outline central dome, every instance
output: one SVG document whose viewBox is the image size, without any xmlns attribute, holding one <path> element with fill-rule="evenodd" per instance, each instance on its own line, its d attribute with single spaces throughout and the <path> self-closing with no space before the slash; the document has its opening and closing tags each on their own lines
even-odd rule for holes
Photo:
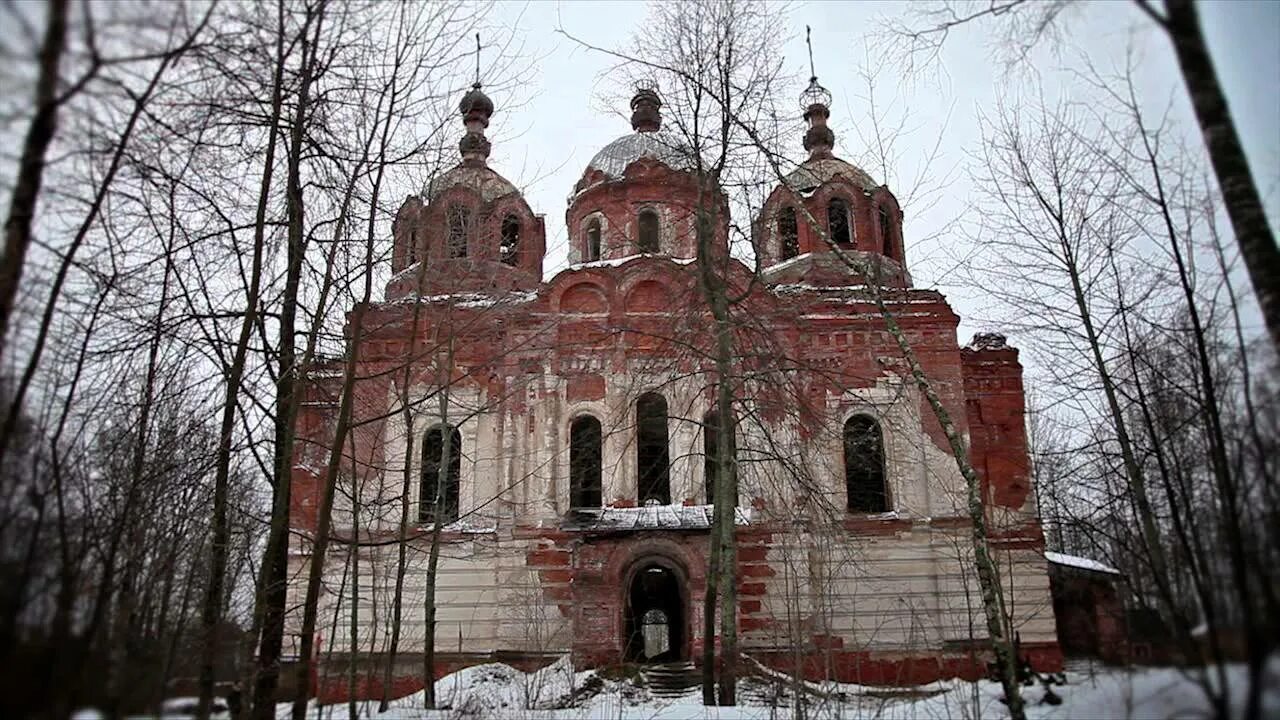
<svg viewBox="0 0 1280 720">
<path fill-rule="evenodd" d="M 691 169 L 692 165 L 686 148 L 677 136 L 671 133 L 660 131 L 633 132 L 616 139 L 597 152 L 588 164 L 586 173 L 597 170 L 604 174 L 608 180 L 621 178 L 627 166 L 639 159 L 646 157 L 653 159 L 674 169 L 683 170 Z"/>
</svg>

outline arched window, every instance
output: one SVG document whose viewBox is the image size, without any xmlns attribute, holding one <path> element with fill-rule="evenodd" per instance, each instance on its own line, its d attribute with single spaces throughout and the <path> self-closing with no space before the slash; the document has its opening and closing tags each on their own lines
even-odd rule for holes
<svg viewBox="0 0 1280 720">
<path fill-rule="evenodd" d="M 602 248 L 601 241 L 601 226 L 598 219 L 592 217 L 587 226 L 583 259 L 584 262 L 592 262 L 600 260 Z"/>
<path fill-rule="evenodd" d="M 599 508 L 602 504 L 602 469 L 601 452 L 602 434 L 600 421 L 588 414 L 575 419 L 570 426 L 570 503 L 572 508 Z"/>
<path fill-rule="evenodd" d="M 518 263 L 518 254 L 521 228 L 519 219 L 513 215 L 508 215 L 502 220 L 501 231 L 501 239 L 499 251 L 501 263 L 514 266 Z"/>
<path fill-rule="evenodd" d="M 894 246 L 892 232 L 892 223 L 889 209 L 883 205 L 878 208 L 879 223 L 882 247 L 883 254 L 891 258 L 894 257 Z"/>
<path fill-rule="evenodd" d="M 798 226 L 796 212 L 793 207 L 787 206 L 779 212 L 777 220 L 777 231 L 779 239 L 779 260 L 786 260 L 794 257 L 799 254 L 798 237 Z"/>
<path fill-rule="evenodd" d="M 661 394 L 647 393 L 639 397 L 636 404 L 637 426 L 637 502 L 642 506 L 652 499 L 663 505 L 670 505 L 669 454 L 667 419 L 667 403 Z"/>
<path fill-rule="evenodd" d="M 456 520 L 459 515 L 459 492 L 461 461 L 461 436 L 458 429 L 450 426 L 437 426 L 428 431 L 424 439 L 419 516 L 421 522 L 435 522 L 438 507 L 441 522 L 446 523 Z M 449 431 L 447 449 L 445 429 Z"/>
<path fill-rule="evenodd" d="M 845 474 L 848 510 L 852 512 L 878 513 L 887 511 L 887 503 L 882 432 L 876 420 L 864 415 L 855 415 L 845 423 L 843 435 Z"/>
<path fill-rule="evenodd" d="M 828 230 L 832 241 L 840 245 L 848 245 L 852 243 L 852 237 L 851 226 L 847 202 L 843 198 L 835 197 L 828 202 L 827 210 Z"/>
<path fill-rule="evenodd" d="M 640 253 L 656 253 L 660 252 L 659 233 L 659 223 L 658 214 L 653 209 L 643 209 L 638 216 L 638 227 L 637 246 Z"/>
<path fill-rule="evenodd" d="M 465 258 L 468 254 L 468 238 L 470 222 L 470 211 L 462 206 L 450 206 L 447 210 L 448 231 L 447 248 L 449 258 Z"/>
</svg>

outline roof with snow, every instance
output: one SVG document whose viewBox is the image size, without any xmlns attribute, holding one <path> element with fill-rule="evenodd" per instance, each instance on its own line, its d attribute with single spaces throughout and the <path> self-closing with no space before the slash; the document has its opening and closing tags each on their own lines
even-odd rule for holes
<svg viewBox="0 0 1280 720">
<path fill-rule="evenodd" d="M 650 505 L 644 507 L 622 508 L 580 509 L 572 511 L 566 516 L 561 529 L 594 532 L 613 532 L 643 530 L 658 530 L 689 531 L 708 530 L 711 526 L 713 505 Z M 749 525 L 751 518 L 750 508 L 735 508 L 735 525 Z"/>
<path fill-rule="evenodd" d="M 1046 551 L 1044 554 L 1047 561 L 1052 564 L 1106 574 L 1123 575 L 1118 569 L 1092 559 L 1073 555 Z"/>
</svg>

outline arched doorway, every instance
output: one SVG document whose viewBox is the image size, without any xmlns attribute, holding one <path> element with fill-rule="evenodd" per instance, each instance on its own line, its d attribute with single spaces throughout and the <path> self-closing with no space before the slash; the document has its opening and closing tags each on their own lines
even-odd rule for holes
<svg viewBox="0 0 1280 720">
<path fill-rule="evenodd" d="M 642 663 L 655 663 L 670 662 L 686 659 L 687 605 L 683 574 L 669 561 L 663 558 L 644 558 L 634 564 L 625 588 L 624 619 L 625 637 L 624 658 L 627 662 Z"/>
</svg>

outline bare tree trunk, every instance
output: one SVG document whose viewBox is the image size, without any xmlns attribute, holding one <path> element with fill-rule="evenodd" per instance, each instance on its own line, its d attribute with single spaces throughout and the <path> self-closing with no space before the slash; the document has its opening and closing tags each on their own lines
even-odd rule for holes
<svg viewBox="0 0 1280 720">
<path fill-rule="evenodd" d="M 36 84 L 35 110 L 23 142 L 18 175 L 15 181 L 5 228 L 3 255 L 0 259 L 0 356 L 2 356 L 13 307 L 32 234 L 31 230 L 45 166 L 45 156 L 56 132 L 59 101 L 57 95 L 60 61 L 65 48 L 68 0 L 49 0 L 47 24 L 39 56 L 39 72 Z"/>
<path fill-rule="evenodd" d="M 733 328 L 725 279 L 717 272 L 713 264 L 725 260 L 714 256 L 712 244 L 716 223 L 716 212 L 706 200 L 707 190 L 700 190 L 697 214 L 697 248 L 700 285 L 715 322 L 716 332 L 715 363 L 716 367 L 717 473 L 714 491 L 711 548 L 712 559 L 707 578 L 707 591 L 704 603 L 704 630 L 709 640 L 714 640 L 715 606 L 718 600 L 720 619 L 720 666 L 716 704 L 727 706 L 736 705 L 737 643 L 737 607 L 735 526 L 736 508 L 736 457 L 733 367 Z M 704 704 L 710 692 L 708 667 L 703 668 Z"/>
<path fill-rule="evenodd" d="M 712 498 L 713 506 L 713 518 L 709 541 L 710 545 L 703 604 L 703 634 L 702 665 L 701 669 L 703 704 L 707 706 L 716 706 L 716 674 L 715 665 L 716 619 L 717 599 L 719 584 L 721 550 L 720 535 L 718 531 L 718 511 L 715 507 L 715 498 Z"/>
<path fill-rule="evenodd" d="M 202 628 L 204 635 L 204 646 L 199 678 L 199 695 L 197 718 L 207 720 L 214 688 L 214 669 L 218 654 L 218 625 L 221 620 L 221 597 L 226 574 L 229 533 L 227 510 L 229 476 L 238 398 L 246 364 L 249 344 L 256 321 L 260 290 L 266 227 L 266 210 L 269 202 L 278 136 L 277 128 L 282 112 L 283 96 L 284 46 L 283 27 L 276 34 L 276 65 L 274 71 L 268 135 L 254 223 L 254 230 L 249 285 L 246 292 L 245 309 L 231 365 L 227 372 L 215 470 L 212 530 L 209 565 L 209 576 L 202 608 Z"/>
<path fill-rule="evenodd" d="M 452 461 L 452 453 L 457 451 L 452 445 L 452 433 L 448 422 L 453 366 L 453 339 L 451 335 L 446 341 L 444 365 L 440 372 L 442 380 L 439 393 L 439 410 L 442 440 L 441 460 L 437 470 L 436 493 L 433 503 L 433 523 L 431 531 L 424 603 L 424 651 L 423 656 L 424 708 L 429 710 L 436 708 L 435 681 L 435 630 L 437 605 L 435 594 L 440 552 L 440 538 L 444 522 L 445 503 L 449 469 Z"/>
<path fill-rule="evenodd" d="M 1201 29 L 1197 11 L 1193 0 L 1165 0 L 1167 16 L 1162 23 L 1172 42 L 1206 145 L 1240 251 L 1256 294 L 1273 346 L 1280 351 L 1280 254 L 1229 110 Z"/>
<path fill-rule="evenodd" d="M 348 655 L 347 672 L 348 712 L 350 719 L 358 718 L 356 694 L 357 664 L 359 645 L 360 614 L 359 610 L 360 594 L 359 556 L 360 546 L 359 538 L 361 485 L 358 478 L 354 442 L 352 442 L 352 516 L 354 524 L 348 548 L 352 591 L 349 615 L 349 627 L 350 647 Z"/>
<path fill-rule="evenodd" d="M 411 321 L 407 355 L 404 366 L 399 397 L 407 441 L 407 449 L 402 467 L 401 498 L 400 516 L 397 532 L 397 557 L 396 574 L 392 607 L 391 633 L 378 712 L 384 712 L 388 709 L 395 662 L 398 655 L 403 604 L 403 593 L 407 567 L 408 537 L 410 524 L 412 471 L 415 442 L 414 416 L 409 401 L 409 389 L 412 378 L 413 365 L 412 361 L 417 345 L 417 337 L 422 303 L 415 302 Z M 426 266 L 423 262 L 419 267 L 416 287 L 420 287 Z"/>
<path fill-rule="evenodd" d="M 145 89 L 134 97 L 130 114 L 111 154 L 107 169 L 94 192 L 93 198 L 85 215 L 61 259 L 51 285 L 31 352 L 0 429 L 0 465 L 4 462 L 27 392 L 38 368 L 52 327 L 54 314 L 69 272 L 73 266 L 76 254 L 96 221 L 117 173 L 126 157 L 126 152 L 137 125 L 147 112 L 148 106 L 162 79 L 174 62 L 189 50 L 208 22 L 212 12 L 211 8 L 197 26 L 191 29 L 181 44 L 165 53 L 153 72 Z M 6 248 L 5 262 L 9 259 Z"/>
<path fill-rule="evenodd" d="M 1206 341 L 1206 333 L 1180 243 L 1180 235 L 1174 224 L 1157 153 L 1135 100 L 1132 107 L 1155 188 L 1155 199 L 1165 226 L 1192 329 L 1192 336 L 1203 395 L 1200 410 L 1204 416 L 1212 470 L 1220 497 L 1219 512 L 1225 531 L 1233 583 L 1240 600 L 1250 679 L 1244 717 L 1255 718 L 1260 716 L 1261 682 L 1268 652 L 1267 642 L 1261 640 L 1265 631 L 1255 616 L 1254 597 L 1261 596 L 1272 613 L 1276 610 L 1276 598 L 1264 564 L 1251 565 L 1241 526 L 1240 492 L 1227 456 L 1227 441 L 1223 429 L 1217 385 Z M 1274 241 L 1268 239 L 1276 264 L 1272 269 L 1280 272 L 1280 254 L 1275 253 Z M 1244 237 L 1239 237 L 1242 253 L 1248 266 L 1249 259 Z M 1280 293 L 1280 278 L 1269 277 L 1276 290 Z M 1251 569 L 1259 581 L 1255 589 L 1251 580 Z M 1263 224 L 1269 234 L 1269 226 L 1263 216 Z M 1260 302 L 1266 297 L 1259 288 Z M 1272 337 L 1280 345 L 1280 334 Z"/>
</svg>

